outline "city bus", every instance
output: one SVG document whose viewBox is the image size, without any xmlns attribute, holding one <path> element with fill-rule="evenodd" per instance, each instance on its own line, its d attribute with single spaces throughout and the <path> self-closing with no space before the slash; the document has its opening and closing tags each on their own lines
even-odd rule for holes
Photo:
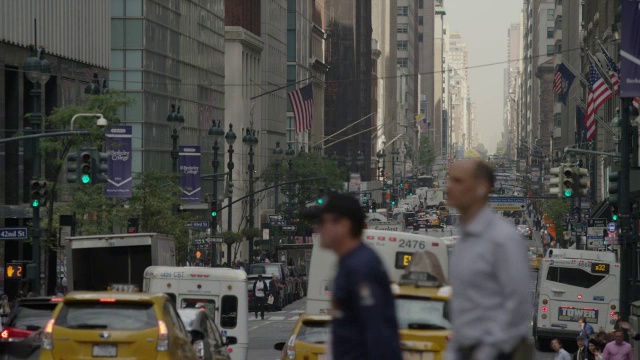
<svg viewBox="0 0 640 360">
<path fill-rule="evenodd" d="M 619 309 L 620 275 L 620 265 L 616 254 L 611 252 L 564 249 L 549 249 L 546 255 L 540 264 L 534 310 L 533 334 L 537 348 L 548 348 L 551 338 L 559 338 L 568 344 L 573 344 L 580 331 L 578 320 L 583 317 L 594 328 L 595 332 L 602 330 L 608 332 L 612 331 L 615 323 L 613 316 Z"/>
<path fill-rule="evenodd" d="M 422 175 L 417 177 L 416 186 L 414 187 L 418 188 L 422 188 L 425 187 L 429 188 L 433 188 L 434 180 L 433 176 L 427 175 Z"/>
</svg>

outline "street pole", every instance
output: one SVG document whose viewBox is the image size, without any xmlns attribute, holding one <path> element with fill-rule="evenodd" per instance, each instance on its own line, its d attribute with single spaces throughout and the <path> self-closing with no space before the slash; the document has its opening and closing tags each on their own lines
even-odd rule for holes
<svg viewBox="0 0 640 360">
<path fill-rule="evenodd" d="M 232 202 L 232 191 L 233 187 L 232 180 L 232 176 L 234 165 L 232 158 L 233 152 L 234 154 L 233 145 L 237 137 L 233 129 L 233 125 L 229 123 L 229 131 L 225 135 L 225 139 L 228 145 L 228 151 L 229 157 L 227 165 L 228 173 L 228 181 L 229 183 L 228 200 L 230 206 Z M 228 215 L 228 222 L 227 231 L 232 233 L 232 208 L 233 207 L 229 206 Z M 227 263 L 230 267 L 231 263 L 231 245 L 227 243 Z"/>
<path fill-rule="evenodd" d="M 632 259 L 636 254 L 637 250 L 634 243 L 632 245 L 632 236 L 630 232 L 630 174 L 631 132 L 630 115 L 632 104 L 632 98 L 622 98 L 622 115 L 620 121 L 621 133 L 620 155 L 621 153 L 619 184 L 619 205 L 621 257 L 620 262 L 621 273 L 620 280 L 620 311 L 622 319 L 629 319 L 631 297 L 633 293 L 632 287 L 635 287 L 635 279 L 632 279 L 633 270 L 631 267 Z"/>
<path fill-rule="evenodd" d="M 177 129 L 174 128 L 172 132 L 171 139 L 172 137 L 172 149 L 171 153 L 172 163 L 172 170 L 174 174 L 178 174 L 178 160 L 179 156 L 178 145 L 178 141 L 179 137 Z"/>
<path fill-rule="evenodd" d="M 289 221 L 291 222 L 293 214 L 292 213 L 293 184 L 289 183 L 289 188 L 288 205 Z M 289 178 L 292 179 L 293 160 L 290 158 L 288 161 L 289 174 Z M 291 232 L 289 232 L 288 239 L 288 243 L 290 244 L 292 239 L 291 238 Z"/>
</svg>

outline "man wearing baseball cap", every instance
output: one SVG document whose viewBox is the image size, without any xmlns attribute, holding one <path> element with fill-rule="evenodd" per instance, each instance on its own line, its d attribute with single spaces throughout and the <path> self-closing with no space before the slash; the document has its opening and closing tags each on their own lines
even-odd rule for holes
<svg viewBox="0 0 640 360">
<path fill-rule="evenodd" d="M 346 360 L 357 359 L 375 359 L 398 360 L 402 359 L 397 322 L 395 312 L 394 298 L 391 292 L 390 281 L 381 260 L 375 252 L 362 242 L 362 233 L 366 226 L 364 213 L 358 201 L 352 196 L 341 194 L 330 195 L 324 206 L 311 208 L 303 214 L 308 218 L 316 221 L 316 230 L 320 235 L 320 246 L 331 250 L 339 256 L 338 268 L 333 284 L 333 310 L 331 352 L 334 359 Z"/>
</svg>

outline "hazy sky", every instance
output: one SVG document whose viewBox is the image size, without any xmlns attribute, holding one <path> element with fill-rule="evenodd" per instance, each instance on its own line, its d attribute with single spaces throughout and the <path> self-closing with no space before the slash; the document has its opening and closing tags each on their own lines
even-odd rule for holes
<svg viewBox="0 0 640 360">
<path fill-rule="evenodd" d="M 444 0 L 444 6 L 447 13 L 445 17 L 451 32 L 459 32 L 467 45 L 469 66 L 479 65 L 496 62 L 507 61 L 507 31 L 510 24 L 519 21 L 519 16 L 523 1 L 513 0 Z M 472 102 L 477 103 L 477 112 L 476 117 L 479 130 L 480 141 L 485 144 L 490 154 L 494 153 L 496 144 L 500 139 L 503 128 L 503 73 L 506 63 L 498 65 L 469 70 Z"/>
</svg>

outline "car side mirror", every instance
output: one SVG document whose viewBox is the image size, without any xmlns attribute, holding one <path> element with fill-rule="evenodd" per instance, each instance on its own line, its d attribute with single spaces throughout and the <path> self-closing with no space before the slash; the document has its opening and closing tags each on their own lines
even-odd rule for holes
<svg viewBox="0 0 640 360">
<path fill-rule="evenodd" d="M 192 344 L 199 340 L 203 340 L 205 339 L 205 335 L 202 331 L 197 329 L 194 329 L 190 331 L 191 338 L 191 342 Z"/>
<path fill-rule="evenodd" d="M 237 338 L 232 336 L 228 336 L 227 338 L 226 336 L 225 343 L 227 345 L 234 345 L 238 343 Z"/>
<path fill-rule="evenodd" d="M 279 342 L 274 345 L 274 350 L 282 351 L 283 350 L 285 346 L 285 342 Z"/>
</svg>

